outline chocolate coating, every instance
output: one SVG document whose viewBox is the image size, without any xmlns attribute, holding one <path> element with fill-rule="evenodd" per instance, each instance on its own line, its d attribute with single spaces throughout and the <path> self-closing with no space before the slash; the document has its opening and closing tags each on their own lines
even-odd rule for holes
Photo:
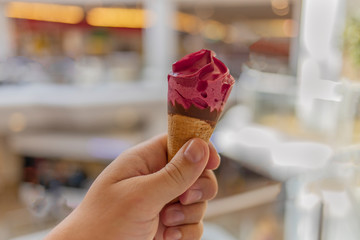
<svg viewBox="0 0 360 240">
<path fill-rule="evenodd" d="M 173 105 L 169 100 L 168 105 L 168 114 L 178 114 L 191 117 L 196 118 L 203 120 L 207 122 L 214 127 L 216 124 L 219 118 L 221 113 L 216 110 L 210 111 L 210 107 L 204 108 L 205 109 L 200 109 L 193 105 L 193 104 L 187 109 L 186 109 L 180 104 L 176 102 L 175 101 L 175 105 Z"/>
</svg>

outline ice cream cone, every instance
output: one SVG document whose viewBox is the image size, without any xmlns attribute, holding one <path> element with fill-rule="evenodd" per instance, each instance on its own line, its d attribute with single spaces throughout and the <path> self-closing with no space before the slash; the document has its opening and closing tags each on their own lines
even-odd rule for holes
<svg viewBox="0 0 360 240">
<path fill-rule="evenodd" d="M 229 70 L 220 60 L 215 57 L 215 53 L 209 50 L 204 49 L 197 52 L 187 55 L 172 65 L 172 70 L 168 76 L 168 161 L 170 161 L 178 151 L 186 142 L 192 138 L 200 138 L 208 142 L 214 130 L 216 124 L 221 114 L 229 95 L 235 80 L 230 74 Z"/>
<path fill-rule="evenodd" d="M 178 114 L 168 114 L 168 162 L 172 159 L 178 151 L 186 142 L 192 138 L 200 138 L 207 142 L 208 142 L 214 130 L 215 124 L 211 122 L 191 117 Z"/>
</svg>

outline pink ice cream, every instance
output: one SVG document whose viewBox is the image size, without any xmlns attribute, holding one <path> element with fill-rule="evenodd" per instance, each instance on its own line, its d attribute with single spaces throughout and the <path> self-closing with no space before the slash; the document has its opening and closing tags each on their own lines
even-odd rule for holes
<svg viewBox="0 0 360 240">
<path fill-rule="evenodd" d="M 197 52 L 187 55 L 172 65 L 172 71 L 168 76 L 168 100 L 170 105 L 180 105 L 186 110 L 195 108 L 207 110 L 211 112 L 217 112 L 216 116 L 222 112 L 224 105 L 228 98 L 234 82 L 234 78 L 230 74 L 228 68 L 220 60 L 215 57 L 215 53 L 209 50 L 204 49 Z"/>
</svg>

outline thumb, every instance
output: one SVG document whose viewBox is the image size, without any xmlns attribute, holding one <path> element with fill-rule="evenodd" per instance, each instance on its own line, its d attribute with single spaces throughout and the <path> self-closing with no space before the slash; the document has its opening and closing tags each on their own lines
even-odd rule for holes
<svg viewBox="0 0 360 240">
<path fill-rule="evenodd" d="M 168 164 L 158 172 L 146 176 L 148 177 L 147 182 L 149 184 L 147 190 L 149 191 L 148 198 L 149 203 L 153 206 L 157 206 L 161 208 L 165 205 L 185 192 L 200 176 L 206 167 L 209 157 L 209 147 L 207 143 L 199 138 L 196 138 L 189 141 L 182 147 Z"/>
</svg>

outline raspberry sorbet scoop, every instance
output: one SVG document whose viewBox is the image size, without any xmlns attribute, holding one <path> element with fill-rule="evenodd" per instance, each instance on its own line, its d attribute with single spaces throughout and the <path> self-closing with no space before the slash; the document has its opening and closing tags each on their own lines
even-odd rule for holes
<svg viewBox="0 0 360 240">
<path fill-rule="evenodd" d="M 213 51 L 203 49 L 197 52 L 187 55 L 173 64 L 172 71 L 168 76 L 168 160 L 170 161 L 179 149 L 191 138 L 199 137 L 208 142 L 228 98 L 234 83 L 234 79 L 230 74 L 228 68 L 220 60 L 216 58 Z"/>
<path fill-rule="evenodd" d="M 197 52 L 187 55 L 177 62 L 173 64 L 172 71 L 168 76 L 168 106 L 169 114 L 173 113 L 174 114 L 178 113 L 183 115 L 211 121 L 217 121 L 222 111 L 227 100 L 234 82 L 234 78 L 230 74 L 228 68 L 221 61 L 215 57 L 215 53 L 209 50 L 204 49 Z"/>
</svg>

